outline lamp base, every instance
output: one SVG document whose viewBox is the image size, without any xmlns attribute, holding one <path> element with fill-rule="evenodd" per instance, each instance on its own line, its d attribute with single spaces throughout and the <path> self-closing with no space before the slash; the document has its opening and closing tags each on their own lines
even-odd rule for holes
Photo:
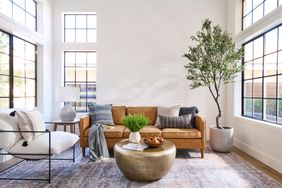
<svg viewBox="0 0 282 188">
<path fill-rule="evenodd" d="M 62 108 L 60 114 L 59 112 L 59 116 L 61 120 L 62 121 L 72 121 L 74 120 L 76 116 L 76 112 L 71 105 L 71 103 L 66 103 L 64 107 Z"/>
</svg>

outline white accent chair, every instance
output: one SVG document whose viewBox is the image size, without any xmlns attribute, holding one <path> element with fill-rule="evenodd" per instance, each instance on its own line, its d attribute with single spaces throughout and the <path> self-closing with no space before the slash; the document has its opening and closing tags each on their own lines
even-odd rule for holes
<svg viewBox="0 0 282 188">
<path fill-rule="evenodd" d="M 17 178 L 17 180 L 43 180 L 47 181 L 51 184 L 51 160 L 71 160 L 75 163 L 75 144 L 79 139 L 78 135 L 66 132 L 56 131 L 51 132 L 47 130 L 43 131 L 22 131 L 19 129 L 18 122 L 16 117 L 12 117 L 9 113 L 0 113 L 0 148 L 1 148 L 8 153 L 0 153 L 0 155 L 10 155 L 27 160 L 33 160 L 48 159 L 49 165 L 49 171 L 47 179 L 31 179 Z M 68 159 L 54 159 L 50 157 L 53 155 L 57 155 L 67 150 L 72 147 L 73 149 L 73 154 L 72 158 Z M 21 134 L 23 132 L 42 133 L 37 136 L 30 142 L 26 145 L 22 144 L 25 142 Z M 12 180 L 13 178 L 8 177 L 6 178 L 0 178 L 0 180 Z"/>
</svg>

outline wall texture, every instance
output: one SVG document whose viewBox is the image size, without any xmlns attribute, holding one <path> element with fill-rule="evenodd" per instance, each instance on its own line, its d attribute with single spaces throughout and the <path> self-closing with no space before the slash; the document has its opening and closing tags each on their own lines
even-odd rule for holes
<svg viewBox="0 0 282 188">
<path fill-rule="evenodd" d="M 55 43 L 59 42 L 59 36 L 62 34 L 60 22 L 61 12 L 68 11 L 92 11 L 97 12 L 98 20 L 97 61 L 97 103 L 111 103 L 115 105 L 161 105 L 166 106 L 175 105 L 190 106 L 194 105 L 199 107 L 201 113 L 207 120 L 208 125 L 214 124 L 216 111 L 215 105 L 207 89 L 203 88 L 190 90 L 186 79 L 184 66 L 187 62 L 182 56 L 189 45 L 193 45 L 190 36 L 195 34 L 201 27 L 202 22 L 205 18 L 209 18 L 215 22 L 225 28 L 226 20 L 226 14 L 225 10 L 226 4 L 226 0 L 215 0 L 211 1 L 207 0 L 194 1 L 190 0 L 177 0 L 179 1 L 167 0 L 144 1 L 138 0 L 121 0 L 117 1 L 99 0 L 95 1 L 85 0 L 79 4 L 73 0 L 56 0 L 54 3 L 54 21 L 56 24 L 54 32 L 55 36 Z M 60 68 L 62 60 L 58 53 L 67 45 L 61 46 L 57 44 L 54 50 L 56 51 L 54 68 L 56 81 L 54 84 L 57 85 L 62 76 Z"/>
</svg>

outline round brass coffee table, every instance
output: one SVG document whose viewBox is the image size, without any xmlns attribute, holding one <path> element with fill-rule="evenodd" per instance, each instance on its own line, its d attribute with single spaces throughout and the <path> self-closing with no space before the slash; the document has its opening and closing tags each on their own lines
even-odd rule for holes
<svg viewBox="0 0 282 188">
<path fill-rule="evenodd" d="M 161 178 L 166 175 L 171 168 L 173 164 L 175 158 L 176 152 L 176 148 L 172 142 L 165 140 L 164 144 L 157 148 L 147 148 L 142 151 L 137 151 L 125 149 L 121 148 L 130 141 L 126 140 L 123 140 L 115 144 L 114 149 L 114 154 L 116 161 L 117 165 L 122 173 L 128 178 L 135 181 L 152 181 L 157 180 Z"/>
</svg>

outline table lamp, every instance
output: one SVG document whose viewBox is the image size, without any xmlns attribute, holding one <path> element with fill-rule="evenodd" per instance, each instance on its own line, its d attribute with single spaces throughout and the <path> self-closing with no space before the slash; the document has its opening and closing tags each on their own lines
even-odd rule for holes
<svg viewBox="0 0 282 188">
<path fill-rule="evenodd" d="M 76 102 L 80 100 L 80 91 L 78 87 L 74 87 L 66 86 L 65 87 L 61 87 L 56 89 L 56 97 L 57 101 L 61 102 L 65 102 L 65 104 L 63 108 L 61 110 L 59 114 L 61 121 L 72 121 L 74 120 L 76 116 L 76 112 L 73 107 L 72 108 L 71 102 Z"/>
</svg>

